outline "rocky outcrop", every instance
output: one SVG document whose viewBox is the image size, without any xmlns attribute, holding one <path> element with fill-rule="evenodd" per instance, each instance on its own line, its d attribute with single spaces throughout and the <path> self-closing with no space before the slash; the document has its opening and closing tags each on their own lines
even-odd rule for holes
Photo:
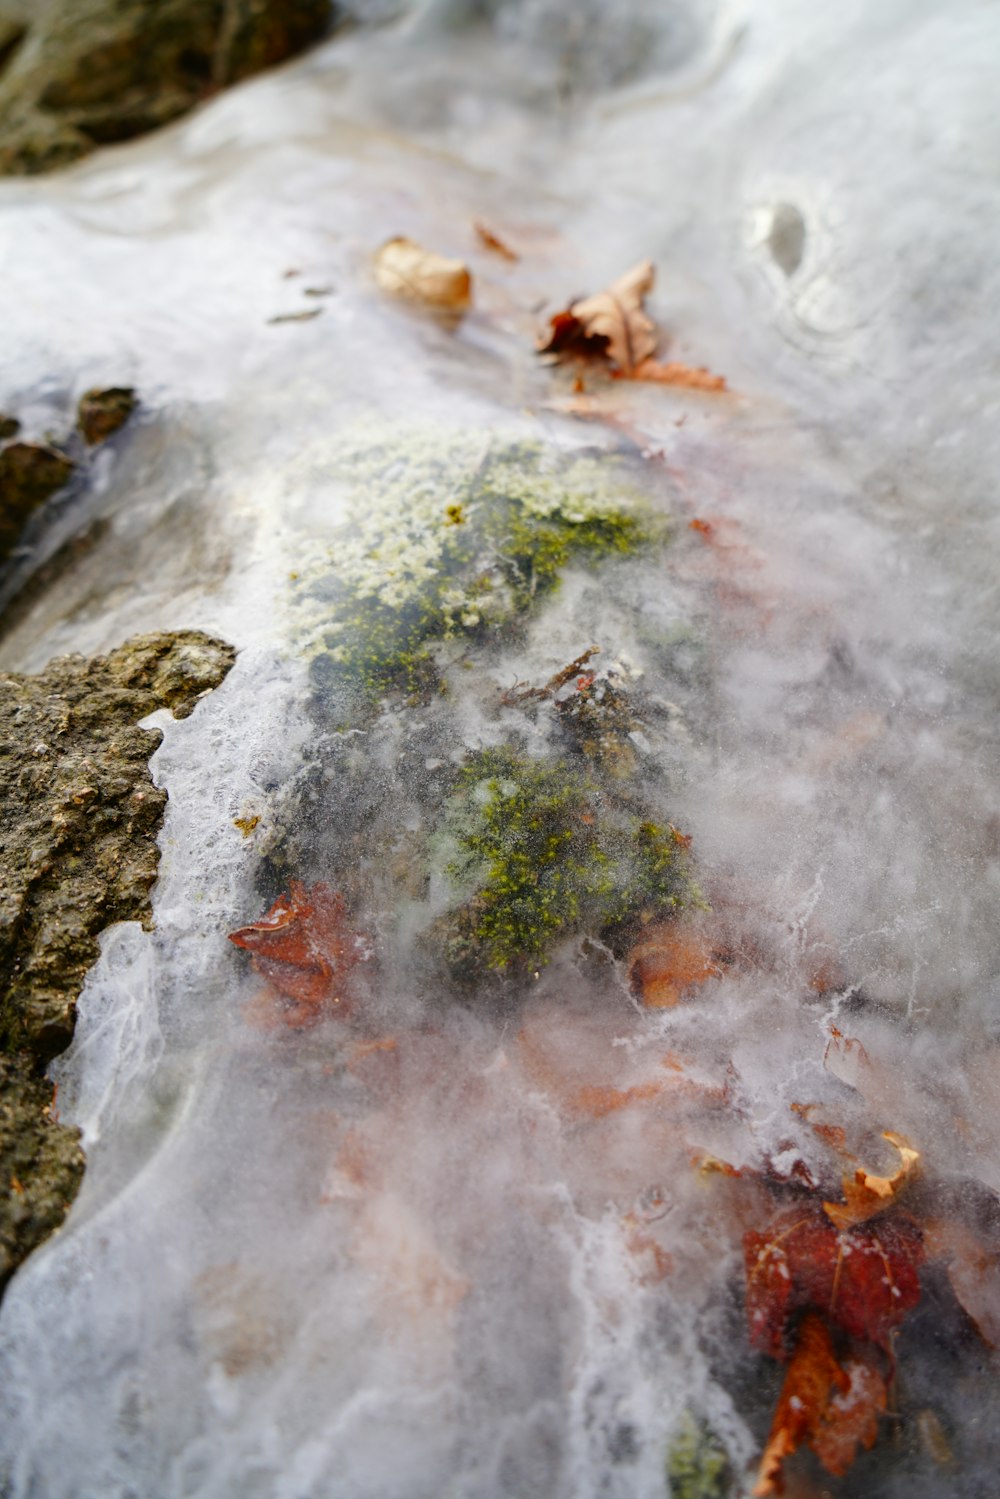
<svg viewBox="0 0 1000 1499">
<path fill-rule="evenodd" d="M 0 174 L 31 174 L 58 168 L 83 156 L 101 144 L 133 138 L 179 117 L 214 92 L 282 61 L 317 41 L 328 27 L 332 0 L 40 0 L 33 6 L 22 0 L 0 0 Z"/>
<path fill-rule="evenodd" d="M 150 890 L 156 878 L 159 854 L 156 840 L 168 794 L 152 782 L 147 763 L 163 737 L 159 730 L 138 728 L 138 720 L 164 706 L 180 718 L 189 714 L 202 696 L 222 681 L 236 657 L 232 648 L 197 631 L 139 636 L 103 658 L 56 658 L 37 676 L 0 675 L 0 1154 L 0 1289 L 29 1251 L 62 1221 L 82 1176 L 83 1158 L 76 1131 L 58 1123 L 44 1066 L 71 1041 L 77 1000 L 87 971 L 99 955 L 98 935 L 114 921 L 151 919 Z"/>
</svg>

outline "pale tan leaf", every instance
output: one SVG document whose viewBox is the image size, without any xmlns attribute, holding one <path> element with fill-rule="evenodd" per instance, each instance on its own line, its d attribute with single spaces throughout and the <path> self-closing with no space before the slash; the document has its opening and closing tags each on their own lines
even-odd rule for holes
<svg viewBox="0 0 1000 1499">
<path fill-rule="evenodd" d="M 397 237 L 386 242 L 376 254 L 374 268 L 376 282 L 383 291 L 421 304 L 429 308 L 456 313 L 464 312 L 471 303 L 472 278 L 467 267 L 461 261 L 447 258 L 424 248 L 406 237 Z"/>
<path fill-rule="evenodd" d="M 539 352 L 605 354 L 624 375 L 631 375 L 637 366 L 655 353 L 658 337 L 656 326 L 643 309 L 643 300 L 655 281 L 655 269 L 650 261 L 642 261 L 603 291 L 572 303 L 569 308 L 552 319 L 549 333 L 539 340 Z"/>
</svg>

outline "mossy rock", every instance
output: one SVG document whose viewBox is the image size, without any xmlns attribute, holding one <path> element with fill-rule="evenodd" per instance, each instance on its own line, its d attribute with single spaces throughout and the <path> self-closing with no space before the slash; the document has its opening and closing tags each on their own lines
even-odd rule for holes
<svg viewBox="0 0 1000 1499">
<path fill-rule="evenodd" d="M 677 910 L 699 897 L 690 877 L 684 851 L 669 826 L 658 825 L 609 793 L 588 771 L 563 761 L 539 760 L 502 746 L 473 753 L 462 770 L 447 816 L 448 841 L 453 850 L 446 872 L 464 899 L 437 926 L 449 967 L 459 976 L 474 979 L 486 972 L 520 975 L 546 962 L 555 945 L 580 932 L 612 939 L 632 923 Z"/>
<path fill-rule="evenodd" d="M 482 646 L 507 640 L 555 587 L 567 566 L 576 559 L 590 562 L 631 553 L 664 530 L 618 458 L 547 449 L 538 443 L 510 439 L 399 433 L 344 448 L 330 476 L 347 482 L 355 494 L 349 520 L 328 552 L 302 568 L 298 585 L 301 614 L 314 656 L 314 679 L 323 686 L 351 688 L 372 700 L 394 690 L 418 698 L 434 691 L 439 681 L 435 649 L 445 642 Z"/>
<path fill-rule="evenodd" d="M 326 32 L 332 13 L 331 0 L 41 0 L 30 16 L 12 17 L 0 40 L 0 174 L 30 174 L 60 167 L 92 151 L 96 145 L 130 139 L 175 119 L 219 89 L 280 62 L 317 41 Z"/>
<path fill-rule="evenodd" d="M 98 959 L 100 933 L 114 921 L 151 919 L 149 896 L 158 868 L 157 835 L 168 796 L 152 783 L 147 762 L 163 737 L 159 730 L 138 728 L 138 720 L 162 706 L 183 717 L 225 677 L 236 655 L 233 649 L 196 631 L 139 636 L 102 658 L 57 658 L 36 676 L 0 674 L 0 802 L 5 810 L 0 852 L 0 1235 L 0 1286 L 28 1251 L 63 1219 L 83 1168 L 76 1132 L 57 1126 L 43 1068 L 72 1038 L 76 1003 L 88 968 Z"/>
</svg>

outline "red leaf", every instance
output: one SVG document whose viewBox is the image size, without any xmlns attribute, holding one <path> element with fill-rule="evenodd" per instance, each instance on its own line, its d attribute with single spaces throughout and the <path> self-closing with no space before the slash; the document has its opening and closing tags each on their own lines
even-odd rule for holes
<svg viewBox="0 0 1000 1499">
<path fill-rule="evenodd" d="M 890 1334 L 920 1300 L 919 1268 L 924 1256 L 921 1232 L 907 1220 L 885 1221 L 839 1230 L 826 1217 L 819 1205 L 810 1205 L 777 1219 L 766 1233 L 748 1232 L 743 1239 L 747 1279 L 746 1306 L 751 1339 L 755 1346 L 777 1358 L 786 1358 L 786 1332 L 790 1318 L 800 1310 L 815 1309 L 850 1336 L 888 1350 Z"/>
<path fill-rule="evenodd" d="M 291 881 L 288 894 L 282 894 L 258 921 L 229 934 L 229 940 L 252 953 L 253 966 L 279 994 L 295 1003 L 288 1013 L 288 1022 L 296 1026 L 314 1023 L 325 1006 L 339 1006 L 344 1013 L 348 1008 L 345 984 L 353 968 L 369 955 L 363 938 L 348 926 L 343 898 L 322 882 L 307 890 L 299 881 Z"/>
</svg>

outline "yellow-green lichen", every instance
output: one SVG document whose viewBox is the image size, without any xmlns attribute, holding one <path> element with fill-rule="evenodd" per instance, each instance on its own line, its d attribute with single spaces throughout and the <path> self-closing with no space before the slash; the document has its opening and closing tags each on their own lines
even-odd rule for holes
<svg viewBox="0 0 1000 1499">
<path fill-rule="evenodd" d="M 668 1454 L 667 1474 L 671 1499 L 725 1499 L 732 1491 L 732 1470 L 726 1450 L 713 1431 L 706 1425 L 697 1421 L 686 1411 Z"/>
<path fill-rule="evenodd" d="M 450 809 L 451 832 L 457 852 L 448 865 L 448 874 L 465 898 L 444 922 L 444 946 L 449 963 L 457 972 L 512 971 L 544 963 L 555 944 L 564 937 L 584 930 L 596 934 L 612 931 L 640 913 L 669 911 L 697 896 L 687 877 L 683 852 L 670 830 L 643 819 L 626 805 L 612 801 L 587 771 L 561 762 L 539 761 L 504 746 L 475 752 L 461 771 Z"/>
<path fill-rule="evenodd" d="M 554 586 L 572 558 L 628 554 L 650 538 L 656 529 L 651 512 L 615 455 L 594 456 L 544 448 L 541 444 L 507 438 L 393 433 L 390 437 L 368 438 L 340 451 L 333 477 L 349 482 L 354 498 L 351 514 L 335 542 L 298 585 L 319 676 L 342 680 L 377 693 L 395 687 L 410 693 L 426 692 L 436 680 L 433 646 L 455 638 L 481 643 L 503 638 Z"/>
</svg>

